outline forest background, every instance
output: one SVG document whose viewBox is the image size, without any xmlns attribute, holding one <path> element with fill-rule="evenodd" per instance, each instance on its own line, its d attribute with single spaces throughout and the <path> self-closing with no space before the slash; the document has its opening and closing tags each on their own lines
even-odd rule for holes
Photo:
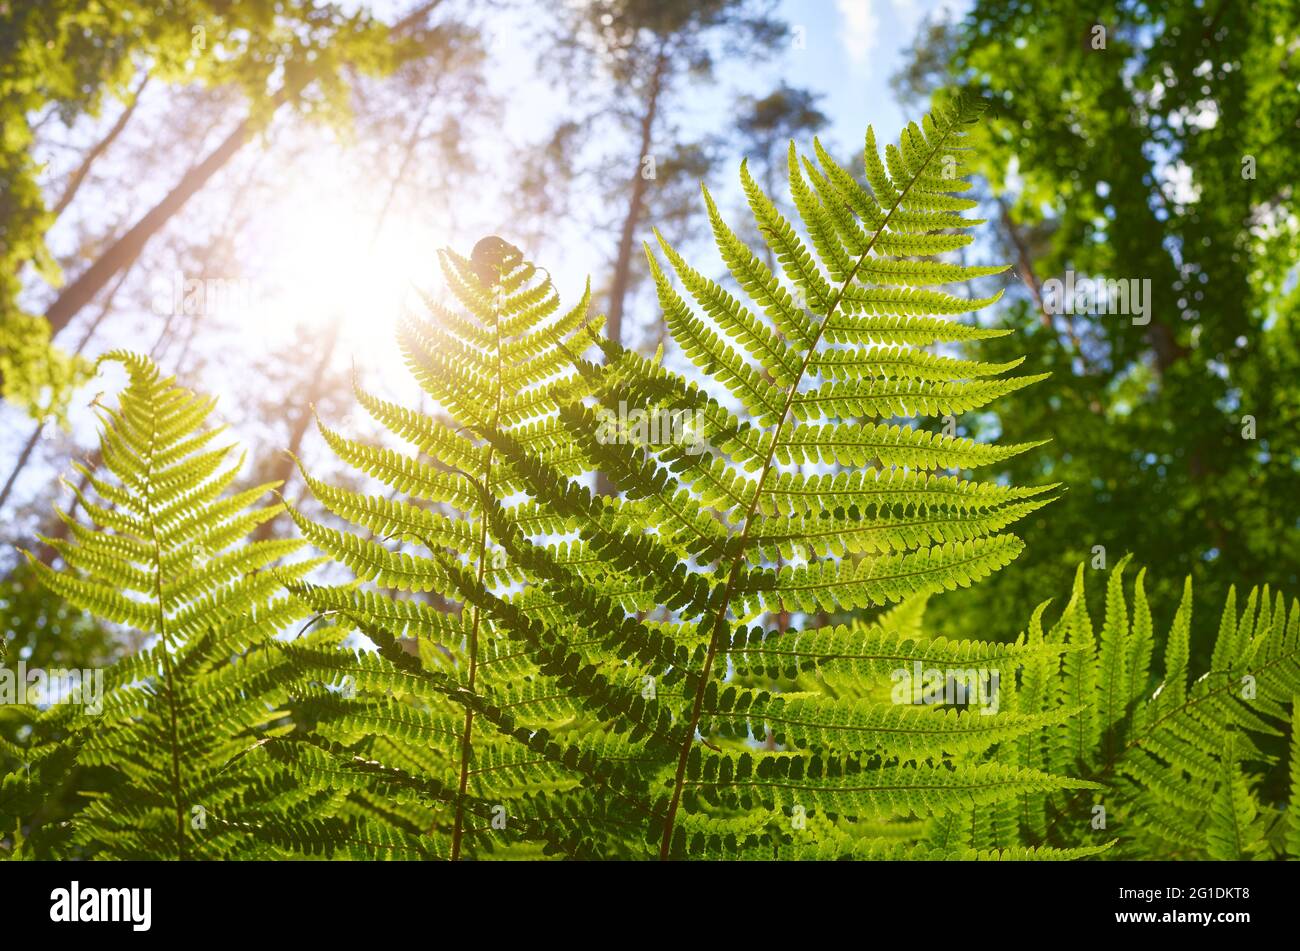
<svg viewBox="0 0 1300 951">
<path fill-rule="evenodd" d="M 1053 377 L 955 421 L 960 436 L 1053 441 L 1004 464 L 1003 477 L 1018 484 L 1062 483 L 1064 496 L 1021 526 L 1027 549 L 1014 565 L 974 589 L 932 598 L 928 626 L 949 637 L 1014 638 L 1041 599 L 1064 596 L 1077 563 L 1106 568 L 1128 552 L 1148 569 L 1147 586 L 1165 631 L 1188 573 L 1203 604 L 1221 605 L 1230 585 L 1300 589 L 1300 360 L 1296 173 L 1300 166 L 1300 8 L 1284 0 L 1077 4 L 1063 0 L 940 3 L 903 0 L 577 0 L 473 2 L 89 2 L 0 0 L 0 627 L 12 655 L 38 665 L 90 666 L 135 647 L 37 587 L 14 547 L 63 530 L 52 505 L 70 503 L 70 461 L 94 459 L 96 399 L 121 388 L 120 370 L 91 375 L 93 357 L 119 347 L 148 353 L 186 386 L 220 397 L 219 413 L 248 450 L 247 485 L 283 478 L 288 499 L 304 495 L 284 448 L 336 485 L 353 478 L 320 444 L 311 413 L 360 433 L 349 377 L 385 397 L 418 402 L 389 330 L 416 286 L 437 294 L 434 251 L 445 244 L 467 255 L 480 236 L 499 233 L 549 270 L 567 301 L 580 296 L 587 275 L 613 336 L 650 354 L 666 337 L 639 247 L 655 225 L 684 250 L 708 248 L 698 184 L 707 179 L 736 221 L 743 202 L 732 170 L 743 156 L 771 194 L 784 193 L 786 141 L 820 139 L 843 163 L 857 162 L 868 122 L 887 133 L 924 113 L 936 88 L 966 87 L 993 102 L 976 140 L 981 215 L 991 223 L 965 252 L 965 263 L 1011 263 L 988 321 L 1019 333 L 978 344 L 981 360 L 1026 359 L 1025 370 Z M 1120 314 L 1057 314 L 1050 282 L 1070 275 L 1150 282 L 1149 323 Z M 1200 613 L 1192 643 L 1210 644 L 1215 611 Z M 265 530 L 292 535 L 288 519 Z"/>
</svg>

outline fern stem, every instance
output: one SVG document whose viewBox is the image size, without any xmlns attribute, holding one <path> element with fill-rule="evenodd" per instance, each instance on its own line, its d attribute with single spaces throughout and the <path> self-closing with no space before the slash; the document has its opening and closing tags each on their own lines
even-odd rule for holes
<svg viewBox="0 0 1300 951">
<path fill-rule="evenodd" d="M 676 768 L 673 790 L 665 820 L 660 847 L 660 860 L 668 860 L 676 816 L 683 790 L 686 769 L 702 712 L 703 703 L 713 664 L 720 647 L 720 633 L 727 629 L 726 616 L 734 590 L 738 570 L 743 560 L 755 512 L 761 499 L 765 482 L 773 467 L 776 448 L 798 391 L 826 327 L 877 241 L 912 188 L 939 152 L 955 127 L 955 121 L 933 146 L 925 160 L 904 187 L 837 291 L 810 342 L 798 371 L 788 389 L 781 413 L 775 425 L 753 496 L 747 508 L 735 555 L 728 572 L 709 645 L 693 702 L 691 716 Z"/>
<path fill-rule="evenodd" d="M 451 855 L 452 862 L 459 860 L 464 832 L 464 805 L 470 772 L 469 768 L 472 750 L 473 707 L 467 706 L 461 748 L 458 788 Z M 494 430 L 498 423 L 502 398 L 502 347 L 499 309 L 494 303 L 495 344 L 497 369 L 495 402 L 491 425 Z M 483 612 L 477 604 L 473 610 L 473 619 L 468 639 L 469 659 L 467 685 L 470 692 L 474 692 L 478 655 L 478 634 Z M 489 509 L 484 504 L 480 519 L 477 561 L 477 584 L 481 587 L 485 574 Z M 485 489 L 490 490 L 493 459 L 495 448 L 490 442 L 485 455 L 484 474 Z"/>
<path fill-rule="evenodd" d="M 145 473 L 146 491 L 146 517 L 154 550 L 155 566 L 154 577 L 158 627 L 167 697 L 171 753 L 173 802 L 175 809 L 177 854 L 180 861 L 187 858 L 181 775 L 176 684 L 172 664 L 164 604 L 162 572 L 163 568 L 162 548 L 152 504 L 153 489 L 152 480 L 157 434 L 157 406 L 151 406 L 151 427 L 148 462 Z"/>
</svg>

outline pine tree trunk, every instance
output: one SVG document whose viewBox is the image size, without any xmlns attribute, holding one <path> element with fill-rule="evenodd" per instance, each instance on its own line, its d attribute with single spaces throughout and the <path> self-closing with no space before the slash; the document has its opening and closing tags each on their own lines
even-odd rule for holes
<svg viewBox="0 0 1300 951">
<path fill-rule="evenodd" d="M 625 300 L 630 286 L 632 258 L 636 229 L 643 213 L 648 180 L 645 176 L 643 162 L 650 153 L 653 140 L 653 128 L 657 115 L 667 60 L 665 45 L 661 42 L 657 51 L 644 111 L 641 117 L 639 147 L 635 171 L 631 183 L 631 194 L 621 231 L 609 295 L 609 303 L 606 319 L 606 332 L 610 340 L 619 344 L 623 343 L 622 326 Z M 596 482 L 596 492 L 602 495 L 614 495 L 614 487 L 604 472 L 598 472 Z"/>
<path fill-rule="evenodd" d="M 606 325 L 609 338 L 616 343 L 622 343 L 622 322 L 625 300 L 630 284 L 632 258 L 636 228 L 643 213 L 648 180 L 644 174 L 643 161 L 650 153 L 653 142 L 653 127 L 657 116 L 667 58 L 662 42 L 656 55 L 645 107 L 640 124 L 639 149 L 635 171 L 631 183 L 631 194 L 621 231 L 610 291 Z"/>
<path fill-rule="evenodd" d="M 162 228 L 245 144 L 254 130 L 252 120 L 246 117 L 200 164 L 188 171 L 171 191 L 74 281 L 65 288 L 50 306 L 45 315 L 51 326 L 51 337 L 57 335 L 83 307 L 87 305 L 117 272 L 134 261 L 150 238 Z M 433 0 L 422 5 L 391 28 L 393 34 L 401 34 L 418 25 L 441 0 Z M 270 112 L 271 116 L 303 87 L 299 86 L 291 90 L 285 89 L 272 99 Z"/>
<path fill-rule="evenodd" d="M 52 210 L 53 218 L 57 219 L 72 201 L 96 160 L 112 145 L 124 130 L 135 112 L 141 95 L 151 79 L 147 72 L 136 89 L 129 103 L 108 132 L 86 153 L 78 167 L 69 177 L 68 182 L 58 202 Z"/>
</svg>

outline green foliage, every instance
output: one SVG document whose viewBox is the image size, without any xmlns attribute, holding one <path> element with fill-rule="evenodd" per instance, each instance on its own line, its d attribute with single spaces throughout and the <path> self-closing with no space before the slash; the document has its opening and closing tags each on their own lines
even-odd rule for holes
<svg viewBox="0 0 1300 951">
<path fill-rule="evenodd" d="M 1263 589 L 1252 589 L 1239 612 L 1233 591 L 1223 609 L 1208 671 L 1196 674 L 1188 659 L 1192 654 L 1192 586 L 1189 578 L 1167 639 L 1162 664 L 1153 660 L 1156 642 L 1144 588 L 1145 569 L 1137 574 L 1130 599 L 1123 583 L 1127 557 L 1109 571 L 1103 624 L 1097 637 L 1085 598 L 1084 567 L 1079 567 L 1073 593 L 1059 620 L 1044 632 L 1042 604 L 1030 622 L 1027 643 L 1065 648 L 1064 662 L 1031 660 L 1002 706 L 1019 716 L 1082 708 L 1067 720 L 997 749 L 991 761 L 1028 768 L 1051 769 L 1091 780 L 1105 789 L 1093 792 L 1029 793 L 1003 817 L 994 810 L 972 811 L 960 824 L 960 840 L 973 848 L 991 847 L 991 831 L 1005 829 L 1027 844 L 1061 848 L 1117 841 L 1111 857 L 1239 860 L 1296 857 L 1296 746 L 1294 698 L 1300 693 L 1300 603 Z M 1289 761 L 1292 779 L 1288 791 L 1281 772 Z"/>
<path fill-rule="evenodd" d="M 120 652 L 110 627 L 79 610 L 42 585 L 38 576 L 24 560 L 0 584 L 0 666 L 14 670 L 21 660 L 28 668 L 77 670 L 100 667 L 112 662 Z M 24 769 L 21 746 L 30 718 L 24 706 L 0 703 L 0 776 Z M 43 807 L 45 814 L 65 814 L 72 806 L 72 795 L 65 795 L 62 802 L 47 800 Z M 0 836 L 13 831 L 0 824 Z"/>
<path fill-rule="evenodd" d="M 419 450 L 415 457 L 355 441 L 322 425 L 324 440 L 345 462 L 389 487 L 386 494 L 369 495 L 334 487 L 303 473 L 310 490 L 328 511 L 364 533 L 342 532 L 290 511 L 306 539 L 381 591 L 299 584 L 294 590 L 323 614 L 359 628 L 379 647 L 379 657 L 359 655 L 349 665 L 334 657 L 293 650 L 304 673 L 329 684 L 354 684 L 353 696 L 333 697 L 312 708 L 316 733 L 331 743 L 333 755 L 385 764 L 384 783 L 399 775 L 410 792 L 399 805 L 384 800 L 358 778 L 356 795 L 420 838 L 421 850 L 455 859 L 529 847 L 522 840 L 571 838 L 578 849 L 589 810 L 620 811 L 619 802 L 599 803 L 559 758 L 606 757 L 615 762 L 632 760 L 636 751 L 585 717 L 568 665 L 548 656 L 546 641 L 529 625 L 555 611 L 553 602 L 529 588 L 535 576 L 501 547 L 501 532 L 483 503 L 518 494 L 524 483 L 479 431 L 501 429 L 537 448 L 539 459 L 563 472 L 578 473 L 571 451 L 551 445 L 562 428 L 553 413 L 562 402 L 578 398 L 586 386 L 575 372 L 563 373 L 573 341 L 598 325 L 588 314 L 590 294 L 563 313 L 552 284 L 505 242 L 492 237 L 479 243 L 470 260 L 444 251 L 442 270 L 464 313 L 426 298 L 426 317 L 406 316 L 399 333 L 400 347 L 417 382 L 450 416 L 435 416 L 398 407 L 358 388 L 357 398 L 377 422 Z M 465 585 L 517 592 L 509 607 L 525 620 L 512 628 L 459 595 Z M 535 503 L 523 502 L 506 515 L 512 529 L 552 530 L 558 518 Z M 594 553 L 560 542 L 547 551 L 566 571 L 602 573 Z M 575 740 L 556 757 L 545 747 L 546 730 L 563 730 Z M 400 551 L 403 544 L 424 546 L 427 556 Z M 504 819 L 510 832 L 503 836 L 493 827 Z"/>
<path fill-rule="evenodd" d="M 142 71 L 162 82 L 240 87 L 247 93 L 251 116 L 259 126 L 282 100 L 304 113 L 336 120 L 349 112 L 345 67 L 381 72 L 410 52 L 405 45 L 390 43 L 387 29 L 364 12 L 348 12 L 333 4 L 173 0 L 166 4 L 126 0 L 109 5 L 83 3 L 78 0 L 51 0 L 41 3 L 5 3 L 0 10 L 0 215 L 0 396 L 36 415 L 61 414 L 70 389 L 84 378 L 90 364 L 67 355 L 52 344 L 49 324 L 39 315 L 24 312 L 18 303 L 23 268 L 30 263 L 43 282 L 57 287 L 64 278 L 44 239 L 55 218 L 37 181 L 42 168 L 32 155 L 35 119 L 55 112 L 68 126 L 83 115 L 98 116 L 109 100 L 130 101 Z"/>
<path fill-rule="evenodd" d="M 863 183 L 820 148 L 789 162 L 797 229 L 742 167 L 741 180 L 759 231 L 782 272 L 775 275 L 704 197 L 718 249 L 737 291 L 709 279 L 664 240 L 646 254 L 671 337 L 698 380 L 601 338 L 588 293 L 565 310 L 548 276 L 498 237 L 440 259 L 453 304 L 426 297 L 397 335 L 409 370 L 437 410 L 413 411 L 356 387 L 356 399 L 402 448 L 359 441 L 320 423 L 326 445 L 381 489 L 342 488 L 302 471 L 326 518 L 287 507 L 304 540 L 327 556 L 332 574 L 307 579 L 318 561 L 277 564 L 302 542 L 244 540 L 281 507 L 249 508 L 269 487 L 227 492 L 237 473 L 204 425 L 212 403 L 178 388 L 143 358 L 115 353 L 131 374 L 119 410 L 104 409 L 103 471 L 86 473 L 96 498 L 78 498 L 90 521 L 53 545 L 66 567 L 31 566 L 51 592 L 152 642 L 106 672 L 102 713 L 77 705 L 17 708 L 24 727 L 3 736 L 0 823 L 18 856 L 522 858 L 1267 858 L 1294 853 L 1299 831 L 1293 697 L 1300 692 L 1300 608 L 1263 589 L 1225 607 L 1206 674 L 1191 678 L 1198 652 L 1189 581 L 1160 660 L 1141 573 L 1129 598 L 1120 561 L 1110 573 L 1101 625 L 1089 613 L 1081 568 L 1061 619 L 1044 631 L 1045 603 L 1014 642 L 935 637 L 922 624 L 929 595 L 974 584 L 1008 564 L 1023 546 L 1008 528 L 1052 499 L 1051 490 L 969 478 L 1038 444 L 999 446 L 956 437 L 925 421 L 981 407 L 1042 377 L 1008 375 L 1021 361 L 960 359 L 933 345 L 995 337 L 1003 332 L 951 319 L 993 302 L 932 289 L 1001 272 L 937 260 L 968 242 L 964 138 L 982 104 L 961 100 L 908 127 L 882 158 L 869 129 Z M 68 787 L 90 800 L 67 807 Z M 291 640 L 278 637 L 314 612 Z M 592 491 L 602 474 L 616 492 Z"/>
<path fill-rule="evenodd" d="M 969 584 L 1011 561 L 1021 546 L 1004 528 L 1044 503 L 1044 490 L 975 483 L 941 471 L 994 462 L 1029 446 L 994 447 L 889 423 L 901 414 L 943 415 L 983 404 L 1036 378 L 1003 376 L 1012 366 L 959 361 L 921 351 L 915 345 L 981 335 L 979 329 L 937 319 L 988 304 L 924 288 L 998 272 L 921 260 L 965 245 L 961 138 L 980 106 L 967 103 L 927 118 L 867 166 L 870 191 L 817 147 L 819 164 L 792 162 L 791 190 L 816 256 L 743 169 L 742 180 L 758 225 L 795 289 L 794 294 L 736 237 L 704 193 L 721 255 L 758 312 L 697 272 L 661 239 L 669 263 L 713 325 L 695 313 L 650 254 L 650 265 L 673 339 L 742 414 L 683 377 L 584 330 L 586 302 L 548 328 L 539 325 L 559 309 L 548 282 L 529 287 L 535 269 L 513 258 L 494 275 L 449 253 L 443 267 L 466 317 L 427 301 L 431 321 L 406 321 L 399 340 L 417 381 L 454 419 L 445 423 L 357 393 L 367 410 L 429 460 L 357 443 L 323 427 L 326 442 L 347 462 L 431 507 L 346 492 L 306 478 L 322 504 L 373 537 L 340 532 L 294 513 L 303 535 L 369 583 L 432 595 L 433 604 L 347 587 L 295 586 L 319 611 L 365 632 L 380 650 L 333 677 L 355 677 L 362 694 L 323 713 L 318 727 L 346 758 L 364 757 L 402 771 L 447 804 L 431 818 L 453 857 L 534 846 L 568 855 L 874 855 L 896 844 L 890 823 L 1081 784 L 1064 776 L 979 761 L 983 750 L 1065 718 L 1062 713 L 990 719 L 974 712 L 895 705 L 877 690 L 899 666 L 1026 655 L 1026 646 L 931 641 L 883 623 L 818 624 L 813 614 L 887 604 Z M 627 406 L 664 418 L 693 413 L 695 449 L 627 427 Z M 747 622 L 794 612 L 809 622 L 799 633 Z M 622 491 L 618 497 L 594 495 L 584 483 L 601 471 Z M 836 474 L 803 474 L 799 465 L 827 461 L 846 467 Z M 580 357 L 591 341 L 604 348 L 603 367 Z M 329 677 L 323 661 L 304 659 L 313 676 Z M 416 697 L 415 712 L 386 710 Z"/>
<path fill-rule="evenodd" d="M 1300 583 L 1300 542 L 1295 505 L 1284 502 L 1300 496 L 1300 349 L 1296 345 L 1300 298 L 1294 276 L 1300 252 L 1294 167 L 1300 150 L 1300 93 L 1290 39 L 1300 35 L 1300 5 L 1283 0 L 1244 4 L 1146 4 L 1111 0 L 1085 5 L 1068 0 L 980 0 L 916 57 L 937 56 L 938 96 L 954 84 L 991 100 L 990 120 L 978 129 L 973 161 L 1000 216 L 998 245 L 1017 251 L 1017 279 L 998 324 L 1024 331 L 980 346 L 983 359 L 1027 358 L 1027 365 L 1052 374 L 1042 385 L 1000 400 L 992 414 L 962 418 L 963 432 L 1053 432 L 1053 451 L 1007 461 L 1011 480 L 1045 479 L 1070 486 L 1050 515 L 1025 526 L 1026 553 L 1016 572 L 1002 572 L 963 600 L 934 605 L 934 619 L 944 630 L 976 637 L 987 618 L 1027 615 L 1046 587 L 1059 589 L 1096 544 L 1152 567 L 1147 583 L 1154 602 L 1177 601 L 1181 577 L 1197 572 L 1198 591 L 1213 604 L 1265 577 L 1294 591 Z M 1071 270 L 1079 277 L 1150 280 L 1148 324 L 1122 314 L 1044 316 L 1032 289 Z"/>
<path fill-rule="evenodd" d="M 697 271 L 660 237 L 660 247 L 687 292 L 722 332 L 721 337 L 699 319 L 650 254 L 666 324 L 687 358 L 744 409 L 744 420 L 669 372 L 626 353 L 615 359 L 601 395 L 607 407 L 644 404 L 661 414 L 690 409 L 700 416 L 707 449 L 617 444 L 589 448 L 643 514 L 639 530 L 653 529 L 672 557 L 696 566 L 690 599 L 675 597 L 666 577 L 658 593 L 695 652 L 688 659 L 665 650 L 659 675 L 685 681 L 671 720 L 688 725 L 664 796 L 660 856 L 687 853 L 697 820 L 719 808 L 740 809 L 743 822 L 768 812 L 762 847 L 805 849 L 771 818 L 771 809 L 832 822 L 942 812 L 972 798 L 1012 796 L 1020 785 L 1069 783 L 1039 774 L 969 773 L 952 754 L 990 741 L 975 716 L 955 715 L 943 730 L 894 706 L 867 711 L 840 692 L 786 698 L 781 684 L 728 685 L 727 653 L 740 642 L 790 637 L 779 630 L 744 631 L 745 620 L 762 612 L 813 614 L 879 605 L 976 581 L 1016 557 L 1020 542 L 1000 529 L 1040 504 L 1039 492 L 935 479 L 933 471 L 981 464 L 1028 447 L 987 451 L 954 437 L 887 425 L 894 416 L 957 414 L 1036 380 L 998 377 L 1011 367 L 949 361 L 911 345 L 954 339 L 933 316 L 973 311 L 988 303 L 923 288 L 991 273 L 911 259 L 947 253 L 967 244 L 964 191 L 962 138 L 982 107 L 966 101 L 908 128 L 882 162 L 869 129 L 865 188 L 818 146 L 815 162 L 790 150 L 790 191 L 811 249 L 742 166 L 742 185 L 759 230 L 794 290 L 793 294 L 736 235 L 704 192 L 715 239 L 732 277 L 761 315 Z M 771 734 L 784 751 L 703 751 L 699 738 Z M 814 833 L 818 854 L 854 853 L 861 832 L 840 837 Z M 803 474 L 801 463 L 838 462 L 840 472 Z M 850 637 L 849 654 L 874 650 Z M 880 344 L 875 330 L 891 333 L 898 345 Z M 904 664 L 919 657 L 895 645 Z"/>
<path fill-rule="evenodd" d="M 38 856 L 217 858 L 261 854 L 252 831 L 301 804 L 304 797 L 251 749 L 281 730 L 292 667 L 271 642 L 276 632 L 305 613 L 301 604 L 283 594 L 279 579 L 265 569 L 302 545 L 297 540 L 241 544 L 252 528 L 276 514 L 276 507 L 250 508 L 270 486 L 227 492 L 241 466 L 226 466 L 232 447 L 218 444 L 224 429 L 203 427 L 214 402 L 174 386 L 144 358 L 117 352 L 104 358 L 124 363 L 131 379 L 117 409 L 101 407 L 103 467 L 87 474 L 93 493 L 77 494 L 89 525 L 63 515 L 71 534 L 67 539 L 46 539 L 65 565 L 60 571 L 27 556 L 41 583 L 69 603 L 136 633 L 147 644 L 106 669 L 80 671 L 80 693 L 38 697 L 13 708 L 27 719 L 21 740 L 4 739 L 5 759 L 22 767 L 2 780 L 0 828 L 26 827 L 25 848 Z M 49 816 L 48 805 L 75 769 L 78 799 L 71 816 Z M 300 576 L 316 563 L 308 560 L 280 571 Z"/>
</svg>

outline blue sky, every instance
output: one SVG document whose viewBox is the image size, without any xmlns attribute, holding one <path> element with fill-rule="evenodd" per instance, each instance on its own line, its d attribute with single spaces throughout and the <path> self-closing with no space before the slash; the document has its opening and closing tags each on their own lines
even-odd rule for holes
<svg viewBox="0 0 1300 951">
<path fill-rule="evenodd" d="M 919 117 L 902 114 L 889 89 L 889 78 L 903 64 L 904 54 L 924 18 L 947 8 L 961 15 L 969 6 L 966 0 L 784 0 L 780 10 L 790 24 L 806 28 L 806 48 L 787 51 L 782 72 L 791 84 L 824 92 L 823 111 L 830 117 L 836 141 L 857 145 L 867 125 L 873 124 L 891 139 L 904 122 Z"/>
<path fill-rule="evenodd" d="M 467 253 L 477 238 L 489 233 L 511 234 L 510 224 L 518 209 L 508 188 L 486 188 L 472 201 L 461 202 L 455 223 L 415 205 L 389 217 L 379 251 L 367 247 L 371 226 L 363 180 L 332 144 L 320 150 L 310 174 L 294 165 L 269 223 L 257 225 L 267 244 L 263 267 L 303 293 L 288 301 L 270 297 L 264 303 L 267 316 L 249 322 L 250 338 L 288 334 L 292 322 L 273 315 L 327 313 L 343 306 L 358 316 L 345 325 L 347 356 L 381 371 L 392 371 L 398 359 L 389 328 L 398 311 L 397 298 L 412 279 L 426 288 L 437 280 L 431 265 L 433 249 L 447 243 Z M 919 116 L 902 114 L 888 85 L 924 17 L 947 7 L 963 14 L 971 0 L 782 0 L 775 12 L 792 27 L 791 41 L 762 63 L 721 62 L 713 80 L 680 88 L 672 107 L 687 136 L 728 131 L 735 121 L 734 105 L 737 95 L 764 95 L 782 82 L 822 94 L 820 106 L 831 122 L 821 139 L 844 159 L 860 150 L 866 125 L 873 124 L 882 139 L 893 140 L 904 122 Z M 538 7 L 507 3 L 474 11 L 488 29 L 489 74 L 510 104 L 501 120 L 501 141 L 476 142 L 473 150 L 485 182 L 508 182 L 513 144 L 541 141 L 566 112 L 564 98 L 537 76 L 534 30 Z M 525 250 L 544 254 L 565 302 L 575 300 L 588 273 L 600 284 L 611 252 L 611 235 L 578 222 L 556 223 L 554 248 Z M 730 218 L 738 216 L 737 155 L 725 157 L 708 181 Z M 75 429 L 83 438 L 93 423 L 85 394 L 115 389 L 116 381 L 93 380 L 74 401 Z M 390 23 L 411 9 L 416 0 L 375 0 L 370 9 Z M 116 321 L 93 350 L 107 349 L 109 343 L 147 347 L 150 342 L 121 339 L 122 321 Z M 689 249 L 706 271 L 717 271 L 716 251 L 704 247 Z M 0 407 L 4 432 L 0 453 L 9 455 L 12 411 Z M 230 380 L 191 380 L 218 393 L 233 387 Z M 631 302 L 634 324 L 645 318 L 653 301 Z M 11 431 L 24 439 L 30 424 L 22 419 Z M 353 278 L 341 287 L 327 279 L 331 274 Z M 623 143 L 597 143 L 616 153 Z M 131 195 L 147 206 L 148 192 Z M 405 379 L 405 373 L 382 372 L 385 377 Z M 620 210 L 596 208 L 613 219 Z M 164 188 L 163 179 L 142 186 Z"/>
<path fill-rule="evenodd" d="M 963 15 L 971 0 L 781 0 L 774 12 L 792 28 L 789 42 L 764 61 L 750 63 L 721 61 L 712 80 L 677 89 L 672 105 L 672 119 L 690 136 L 726 131 L 734 121 L 734 103 L 739 95 L 763 96 L 782 82 L 821 94 L 819 105 L 831 122 L 820 138 L 844 159 L 860 151 L 867 125 L 874 125 L 882 142 L 894 140 L 904 123 L 921 117 L 902 114 L 888 83 L 903 61 L 922 20 L 945 9 Z M 536 46 L 528 27 L 521 28 L 519 8 L 507 5 L 486 17 L 495 86 L 508 102 L 503 122 L 507 135 L 515 141 L 542 141 L 566 111 L 564 94 L 540 79 L 535 72 Z M 580 288 L 585 274 L 600 275 L 609 249 L 605 237 L 577 230 L 562 241 L 567 253 L 552 269 L 566 296 Z M 457 223 L 473 234 L 489 233 L 509 227 L 492 217 L 509 218 L 510 196 L 501 196 L 502 202 L 484 202 L 480 221 Z M 736 197 L 736 156 L 721 163 L 707 184 L 725 202 Z"/>
<path fill-rule="evenodd" d="M 730 103 L 736 93 L 762 94 L 783 81 L 823 94 L 822 109 L 831 119 L 830 139 L 857 148 L 869 122 L 893 137 L 907 117 L 903 116 L 889 89 L 889 78 L 903 62 L 905 52 L 924 17 L 949 9 L 961 15 L 969 8 L 969 0 L 781 0 L 776 13 L 792 27 L 789 45 L 763 64 L 727 63 L 719 70 L 715 89 L 691 88 L 689 98 L 697 123 L 707 126 L 730 117 Z M 510 91 L 512 102 L 507 122 L 513 132 L 535 127 L 541 133 L 561 107 L 555 91 L 532 76 L 533 51 L 527 33 L 518 29 L 518 10 L 506 6 L 497 18 L 489 18 L 493 34 L 489 52 L 501 67 L 499 86 Z"/>
</svg>

